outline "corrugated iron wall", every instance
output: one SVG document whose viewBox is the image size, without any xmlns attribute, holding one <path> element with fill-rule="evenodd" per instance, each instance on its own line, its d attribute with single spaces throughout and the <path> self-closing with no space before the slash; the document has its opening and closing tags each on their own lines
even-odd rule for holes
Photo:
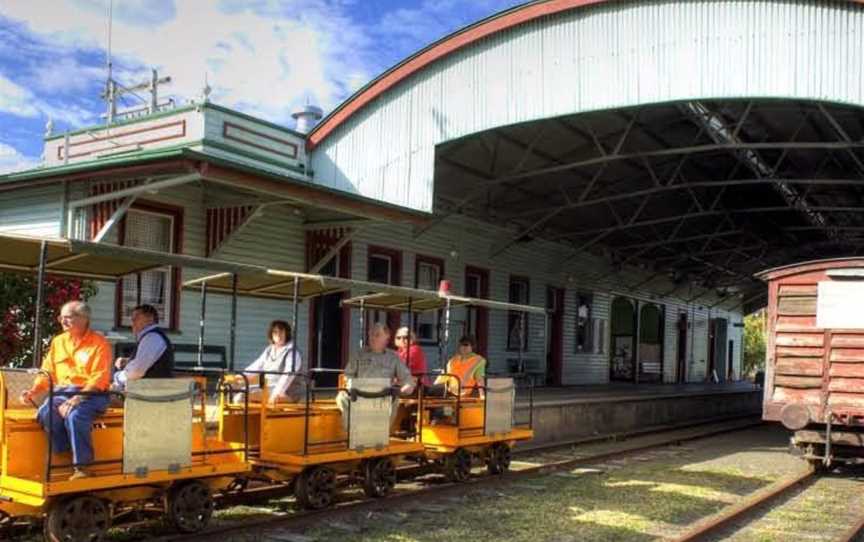
<svg viewBox="0 0 864 542">
<path fill-rule="evenodd" d="M 539 20 L 496 34 L 442 59 L 381 96 L 341 126 L 312 153 L 316 182 L 397 203 L 407 201 L 413 209 L 432 210 L 434 151 L 436 144 L 481 131 L 516 123 L 587 111 L 670 101 L 713 98 L 780 97 L 864 104 L 864 7 L 852 3 L 809 0 L 712 0 L 636 2 L 623 0 L 588 7 Z"/>
</svg>

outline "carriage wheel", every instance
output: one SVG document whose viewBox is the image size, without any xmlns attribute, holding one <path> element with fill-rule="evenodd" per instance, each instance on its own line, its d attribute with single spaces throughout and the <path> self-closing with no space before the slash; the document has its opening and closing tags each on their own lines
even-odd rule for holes
<svg viewBox="0 0 864 542">
<path fill-rule="evenodd" d="M 332 469 L 318 466 L 309 468 L 301 473 L 296 483 L 295 494 L 298 504 L 302 507 L 308 509 L 322 509 L 331 505 L 334 499 L 336 482 L 336 474 Z"/>
<path fill-rule="evenodd" d="M 0 510 L 0 540 L 11 540 L 13 532 L 14 524 L 14 518 L 8 513 L 4 511 Z"/>
<path fill-rule="evenodd" d="M 489 474 L 496 475 L 505 473 L 509 468 L 511 460 L 511 451 L 509 446 L 504 443 L 496 443 L 491 446 L 488 451 L 486 463 Z"/>
<path fill-rule="evenodd" d="M 62 500 L 51 506 L 44 523 L 44 534 L 47 541 L 54 542 L 102 542 L 110 525 L 110 519 L 108 510 L 104 502 L 94 497 L 85 495 Z M 11 517 L 9 523 L 11 527 Z"/>
<path fill-rule="evenodd" d="M 193 480 L 175 487 L 170 493 L 168 499 L 168 519 L 176 530 L 182 533 L 193 533 L 201 531 L 208 525 L 214 510 L 214 503 L 210 489 L 207 485 L 197 480 Z"/>
<path fill-rule="evenodd" d="M 383 497 L 390 493 L 394 487 L 397 479 L 395 466 L 390 458 L 369 459 L 364 465 L 364 475 L 363 488 L 366 495 L 371 498 L 378 498 Z"/>
<path fill-rule="evenodd" d="M 463 448 L 459 448 L 445 459 L 445 475 L 450 482 L 465 482 L 470 478 L 472 461 L 470 453 Z"/>
</svg>

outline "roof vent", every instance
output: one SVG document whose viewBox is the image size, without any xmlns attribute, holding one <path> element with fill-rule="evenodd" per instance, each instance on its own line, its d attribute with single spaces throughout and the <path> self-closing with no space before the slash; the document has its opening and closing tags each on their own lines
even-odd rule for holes
<svg viewBox="0 0 864 542">
<path fill-rule="evenodd" d="M 323 110 L 318 106 L 307 104 L 295 110 L 291 115 L 296 121 L 295 130 L 303 134 L 308 134 L 323 117 Z"/>
</svg>

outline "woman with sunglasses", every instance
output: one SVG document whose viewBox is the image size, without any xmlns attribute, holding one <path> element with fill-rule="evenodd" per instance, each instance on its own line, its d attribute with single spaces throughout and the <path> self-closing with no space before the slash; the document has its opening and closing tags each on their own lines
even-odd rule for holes
<svg viewBox="0 0 864 542">
<path fill-rule="evenodd" d="M 427 364 L 424 352 L 418 343 L 415 333 L 407 327 L 402 327 L 397 330 L 395 337 L 395 343 L 399 357 L 408 368 L 413 376 L 419 380 L 417 381 L 425 386 L 430 386 L 430 381 L 427 375 Z M 409 345 L 409 337 L 410 339 L 410 348 Z"/>
</svg>

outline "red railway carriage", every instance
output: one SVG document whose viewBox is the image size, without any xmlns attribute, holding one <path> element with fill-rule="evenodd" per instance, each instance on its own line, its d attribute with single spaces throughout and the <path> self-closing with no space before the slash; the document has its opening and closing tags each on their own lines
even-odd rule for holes
<svg viewBox="0 0 864 542">
<path fill-rule="evenodd" d="M 794 448 L 813 464 L 829 466 L 834 462 L 857 463 L 864 462 L 864 258 L 841 258 L 807 262 L 764 271 L 757 276 L 768 283 L 768 329 L 765 389 L 763 415 L 764 420 L 781 421 L 785 427 L 795 432 L 792 441 Z"/>
</svg>

